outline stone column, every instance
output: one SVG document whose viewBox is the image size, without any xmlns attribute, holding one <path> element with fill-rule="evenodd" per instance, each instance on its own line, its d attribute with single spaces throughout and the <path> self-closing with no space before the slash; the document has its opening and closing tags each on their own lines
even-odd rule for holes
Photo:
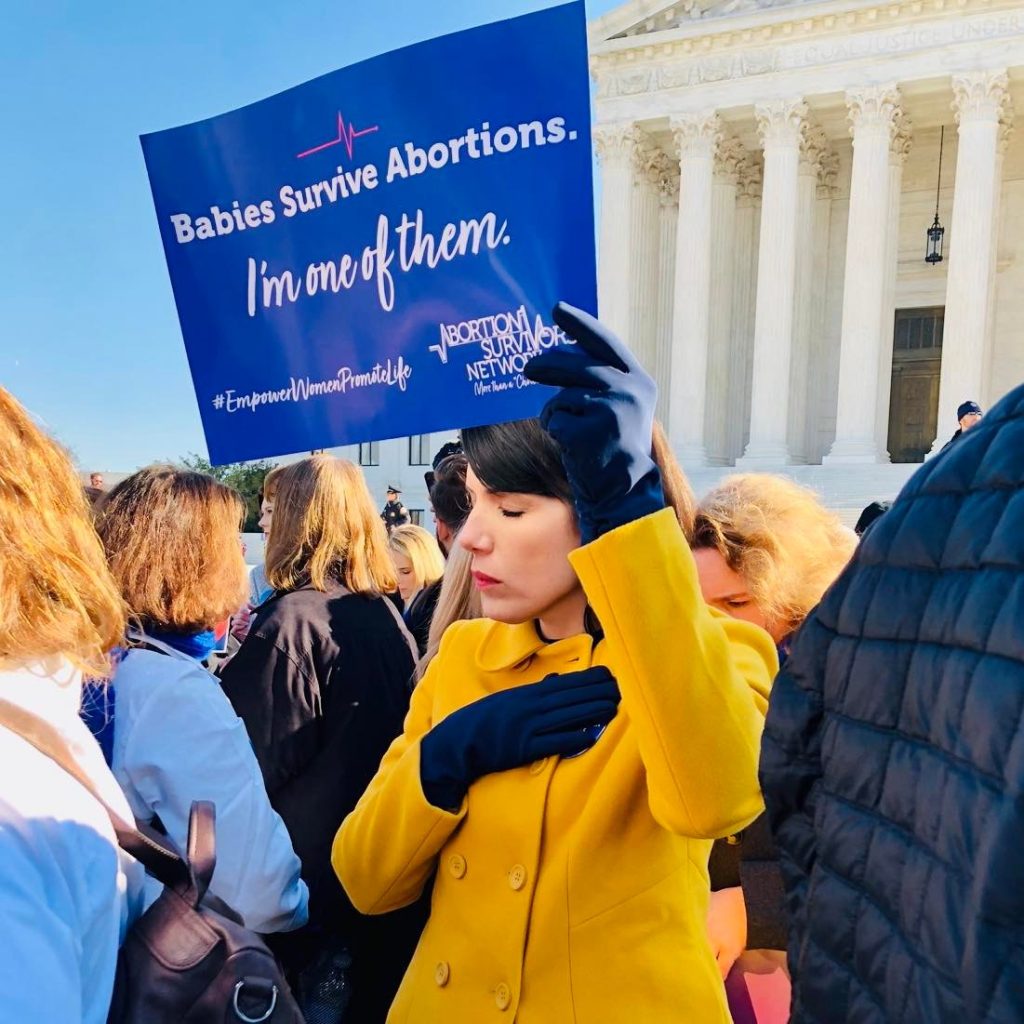
<svg viewBox="0 0 1024 1024">
<path fill-rule="evenodd" d="M 666 430 L 670 431 L 669 416 L 669 394 L 671 379 L 676 238 L 679 202 L 679 162 L 664 154 L 657 164 L 659 203 L 658 247 L 657 336 L 653 374 L 658 387 L 657 415 Z"/>
<path fill-rule="evenodd" d="M 755 113 L 764 152 L 764 168 L 755 323 L 750 438 L 744 455 L 736 464 L 743 468 L 785 464 L 788 460 L 789 384 L 797 246 L 796 225 L 800 147 L 807 107 L 801 98 L 756 106 Z"/>
<path fill-rule="evenodd" d="M 940 449 L 956 424 L 956 407 L 966 399 L 979 400 L 984 392 L 983 372 L 990 325 L 989 308 L 993 296 L 991 282 L 995 272 L 993 239 L 1001 182 L 998 178 L 1001 123 L 1011 120 L 1006 70 L 964 73 L 953 77 L 954 109 L 959 126 L 959 142 L 950 233 L 950 247 L 938 412 L 938 434 L 931 453 Z"/>
<path fill-rule="evenodd" d="M 808 123 L 801 145 L 798 184 L 796 234 L 797 248 L 792 343 L 790 362 L 788 444 L 791 463 L 807 464 L 806 437 L 806 422 L 808 414 L 808 401 L 812 296 L 820 277 L 820 265 L 815 247 L 815 215 L 817 203 L 817 187 L 823 159 L 828 149 L 828 142 L 823 129 L 818 125 Z"/>
<path fill-rule="evenodd" d="M 734 228 L 733 263 L 734 290 L 727 406 L 728 414 L 728 458 L 732 463 L 741 455 L 748 440 L 752 381 L 752 358 L 754 333 L 761 188 L 761 167 L 753 154 L 749 154 L 739 170 Z"/>
<path fill-rule="evenodd" d="M 634 151 L 635 171 L 632 197 L 633 209 L 630 219 L 630 232 L 629 251 L 631 255 L 630 282 L 631 289 L 629 329 L 622 336 L 645 368 L 653 374 L 654 364 L 655 334 L 657 329 L 656 305 L 659 202 L 654 167 L 659 151 L 644 133 L 641 141 Z"/>
<path fill-rule="evenodd" d="M 728 390 L 731 354 L 731 329 L 734 301 L 733 247 L 738 175 L 746 157 L 745 149 L 737 137 L 723 136 L 717 149 L 713 189 L 708 372 L 705 417 L 706 445 L 709 463 L 713 465 L 727 465 L 730 461 L 728 450 Z"/>
<path fill-rule="evenodd" d="M 889 154 L 889 203 L 884 290 L 882 308 L 881 333 L 875 439 L 880 462 L 889 463 L 888 442 L 889 412 L 891 395 L 894 325 L 898 268 L 903 169 L 911 146 L 912 126 L 910 119 L 904 116 L 898 125 Z"/>
<path fill-rule="evenodd" d="M 630 328 L 631 278 L 632 257 L 628 247 L 632 232 L 634 182 L 637 176 L 635 152 L 641 138 L 639 130 L 633 122 L 597 125 L 592 134 L 602 173 L 602 188 L 598 275 L 599 314 L 607 325 L 625 338 Z"/>
<path fill-rule="evenodd" d="M 999 241 L 1001 220 L 1003 172 L 1006 150 L 1013 132 L 1012 113 L 1008 110 L 1000 126 L 995 174 L 996 184 L 996 197 L 993 206 L 992 255 L 992 272 L 990 278 L 990 290 L 985 355 L 982 378 L 982 395 L 978 400 L 984 409 L 988 407 L 992 400 L 992 363 L 994 354 L 996 305 L 997 299 Z"/>
<path fill-rule="evenodd" d="M 814 290 L 811 302 L 808 378 L 809 383 L 805 421 L 804 449 L 810 464 L 819 463 L 832 438 L 831 419 L 834 412 L 835 392 L 826 384 L 831 378 L 832 353 L 827 335 L 827 304 L 831 267 L 832 202 L 836 193 L 840 158 L 834 149 L 830 148 L 822 155 L 814 215 L 814 250 L 817 257 L 814 274 Z M 828 444 L 822 440 L 823 423 L 829 421 Z"/>
<path fill-rule="evenodd" d="M 836 438 L 823 463 L 878 463 L 881 459 L 876 437 L 883 308 L 889 247 L 888 224 L 890 213 L 889 192 L 890 178 L 889 153 L 902 113 L 899 93 L 895 85 L 882 85 L 846 93 L 848 113 L 853 139 L 853 159 L 844 284 L 836 429 Z"/>
<path fill-rule="evenodd" d="M 713 112 L 672 118 L 673 138 L 678 149 L 680 172 L 680 197 L 677 229 L 670 401 L 671 440 L 677 455 L 687 468 L 706 465 L 707 461 L 704 434 L 710 305 L 711 253 L 711 213 L 713 190 L 714 156 L 721 130 L 719 118 Z"/>
</svg>

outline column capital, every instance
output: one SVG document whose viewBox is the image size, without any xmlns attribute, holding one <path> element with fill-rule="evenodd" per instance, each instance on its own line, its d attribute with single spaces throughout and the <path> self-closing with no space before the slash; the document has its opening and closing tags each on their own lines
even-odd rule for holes
<svg viewBox="0 0 1024 1024">
<path fill-rule="evenodd" d="M 649 161 L 647 169 L 650 180 L 657 190 L 661 207 L 678 205 L 679 191 L 679 163 L 659 148 Z"/>
<path fill-rule="evenodd" d="M 748 153 L 746 158 L 738 168 L 737 185 L 737 197 L 743 199 L 755 199 L 760 198 L 763 178 L 763 170 L 762 165 L 755 155 Z"/>
<path fill-rule="evenodd" d="M 887 133 L 891 144 L 897 130 L 899 122 L 902 116 L 901 96 L 896 84 L 885 84 L 847 91 L 846 98 L 850 134 L 855 138 L 862 133 L 882 132 Z"/>
<path fill-rule="evenodd" d="M 820 179 L 823 162 L 830 148 L 824 129 L 816 123 L 806 120 L 800 143 L 800 173 L 811 174 Z"/>
<path fill-rule="evenodd" d="M 840 163 L 838 154 L 835 150 L 830 148 L 823 155 L 819 172 L 817 191 L 818 198 L 832 198 L 836 192 Z"/>
<path fill-rule="evenodd" d="M 714 156 L 722 134 L 722 124 L 718 114 L 712 111 L 695 114 L 678 115 L 672 118 L 670 124 L 674 145 L 680 159 L 690 156 Z"/>
<path fill-rule="evenodd" d="M 723 134 L 720 138 L 715 154 L 715 174 L 734 185 L 738 184 L 743 164 L 747 161 L 747 151 L 739 139 L 734 136 Z"/>
<path fill-rule="evenodd" d="M 632 160 L 644 139 L 644 134 L 635 122 L 629 121 L 595 125 L 592 130 L 592 137 L 599 162 L 603 165 L 611 162 Z"/>
<path fill-rule="evenodd" d="M 794 98 L 755 105 L 755 116 L 759 135 L 762 145 L 765 149 L 776 146 L 789 147 L 797 147 L 801 143 L 805 121 L 808 115 L 808 107 L 802 98 Z"/>
<path fill-rule="evenodd" d="M 1009 105 L 1005 109 L 1006 115 L 1000 123 L 999 133 L 997 141 L 997 151 L 1000 156 L 1004 156 L 1014 129 L 1012 111 Z"/>
<path fill-rule="evenodd" d="M 898 119 L 890 145 L 889 158 L 891 167 L 902 167 L 905 163 L 912 145 L 913 129 L 913 123 L 909 117 L 903 115 Z"/>
<path fill-rule="evenodd" d="M 659 155 L 662 151 L 646 133 L 640 133 L 643 135 L 633 150 L 633 162 L 636 170 L 638 183 L 644 181 L 652 185 L 657 185 L 657 176 L 656 165 Z"/>
<path fill-rule="evenodd" d="M 952 106 L 957 124 L 974 121 L 1004 121 L 1009 114 L 1010 102 L 1007 71 L 1003 69 L 957 74 L 952 77 L 953 101 Z"/>
</svg>

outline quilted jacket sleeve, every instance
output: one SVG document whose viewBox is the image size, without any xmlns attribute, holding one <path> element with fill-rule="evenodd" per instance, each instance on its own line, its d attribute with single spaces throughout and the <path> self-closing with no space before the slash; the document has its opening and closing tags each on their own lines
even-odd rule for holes
<svg viewBox="0 0 1024 1024">
<path fill-rule="evenodd" d="M 757 761 L 764 713 L 777 660 L 774 644 L 764 631 L 709 609 L 701 596 L 694 560 L 670 508 L 613 530 L 571 554 L 570 560 L 605 631 L 610 667 L 619 684 L 623 704 L 634 727 L 647 776 L 651 813 L 665 829 L 694 839 L 724 837 L 749 824 L 763 809 L 757 778 Z"/>
<path fill-rule="evenodd" d="M 774 682 L 762 743 L 760 776 L 771 829 L 778 847 L 790 920 L 789 943 L 789 963 L 792 974 L 797 968 L 804 934 L 806 894 L 810 874 L 816 858 L 815 803 L 821 777 L 821 731 L 823 720 L 823 686 L 827 655 L 832 633 L 819 620 L 816 612 L 804 624 L 786 664 Z"/>
</svg>

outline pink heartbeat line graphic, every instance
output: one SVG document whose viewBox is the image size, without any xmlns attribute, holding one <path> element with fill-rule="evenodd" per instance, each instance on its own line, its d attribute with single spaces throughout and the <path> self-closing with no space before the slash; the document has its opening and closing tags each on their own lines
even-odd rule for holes
<svg viewBox="0 0 1024 1024">
<path fill-rule="evenodd" d="M 303 158 L 339 144 L 344 144 L 350 160 L 353 155 L 353 144 L 355 139 L 378 131 L 380 126 L 374 126 L 360 130 L 355 130 L 351 124 L 346 125 L 343 115 L 339 110 L 337 117 L 338 133 L 336 138 L 298 154 L 296 158 Z"/>
</svg>

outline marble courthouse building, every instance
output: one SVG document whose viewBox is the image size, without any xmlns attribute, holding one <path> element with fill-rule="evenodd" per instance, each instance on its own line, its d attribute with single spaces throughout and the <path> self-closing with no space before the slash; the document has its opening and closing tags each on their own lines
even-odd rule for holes
<svg viewBox="0 0 1024 1024">
<path fill-rule="evenodd" d="M 871 497 L 891 497 L 925 455 L 941 446 L 956 428 L 955 407 L 969 397 L 987 407 L 1024 378 L 1024 133 L 1014 133 L 1015 111 L 1024 111 L 1024 3 L 996 0 L 631 0 L 590 24 L 591 71 L 597 88 L 594 136 L 602 183 L 599 242 L 600 315 L 624 335 L 657 378 L 670 438 L 699 491 L 725 470 L 780 469 L 817 488 L 850 515 Z M 945 228 L 943 261 L 926 263 L 926 232 L 935 218 L 941 141 L 942 163 L 937 215 Z"/>
<path fill-rule="evenodd" d="M 599 249 L 600 314 L 628 340 L 659 381 L 662 419 L 698 494 L 737 468 L 781 471 L 814 488 L 851 523 L 868 500 L 893 497 L 921 460 L 956 430 L 955 408 L 968 397 L 987 407 L 1024 378 L 1024 131 L 1014 132 L 1015 111 L 1024 114 L 1024 0 L 630 0 L 589 25 L 591 68 L 595 86 L 594 139 L 600 174 Z M 379 502 L 388 483 L 398 484 L 417 521 L 432 525 L 423 474 L 448 432 L 336 449 L 361 465 Z M 942 162 L 937 214 L 945 230 L 942 262 L 926 263 L 926 232 L 935 218 L 941 142 Z"/>
</svg>

